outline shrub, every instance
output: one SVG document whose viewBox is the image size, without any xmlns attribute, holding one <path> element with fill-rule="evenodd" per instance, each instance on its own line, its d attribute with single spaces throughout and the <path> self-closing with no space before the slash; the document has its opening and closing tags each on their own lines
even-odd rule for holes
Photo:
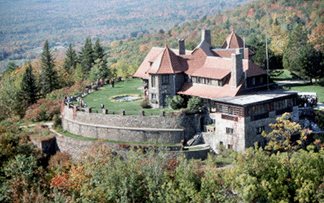
<svg viewBox="0 0 324 203">
<path fill-rule="evenodd" d="M 175 109 L 179 109 L 185 106 L 185 103 L 183 98 L 179 95 L 175 95 L 171 100 L 168 96 L 166 99 L 166 103 L 167 102 L 169 107 L 175 110 Z"/>
<path fill-rule="evenodd" d="M 141 104 L 140 103 L 141 108 L 151 108 L 150 104 L 148 99 L 144 99 L 146 100 L 143 100 Z"/>
<path fill-rule="evenodd" d="M 61 129 L 62 127 L 62 121 L 60 117 L 61 116 L 57 114 L 53 116 L 53 128 L 56 129 Z"/>
<path fill-rule="evenodd" d="M 203 106 L 203 104 L 202 100 L 198 97 L 193 97 L 189 99 L 188 104 L 188 110 L 196 112 Z"/>
<path fill-rule="evenodd" d="M 60 100 L 58 100 L 54 102 L 50 99 L 46 98 L 47 99 L 42 99 L 38 100 L 36 104 L 34 104 L 27 109 L 26 114 L 24 118 L 25 120 L 35 122 L 52 120 L 53 116 L 57 114 L 60 114 L 60 104 L 61 104 Z"/>
</svg>

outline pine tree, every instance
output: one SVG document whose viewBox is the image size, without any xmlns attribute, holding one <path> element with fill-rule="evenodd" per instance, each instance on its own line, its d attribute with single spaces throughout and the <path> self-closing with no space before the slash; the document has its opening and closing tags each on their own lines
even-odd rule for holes
<svg viewBox="0 0 324 203">
<path fill-rule="evenodd" d="M 96 61 L 98 59 L 103 59 L 104 55 L 104 51 L 100 44 L 100 42 L 99 38 L 98 38 L 95 43 L 93 51 L 94 51 L 93 56 L 94 61 Z"/>
<path fill-rule="evenodd" d="M 86 42 L 80 54 L 80 59 L 83 69 L 83 73 L 86 75 L 88 75 L 91 69 L 92 65 L 94 62 L 93 56 L 93 52 L 91 40 L 92 39 L 88 38 L 87 37 Z"/>
<path fill-rule="evenodd" d="M 32 67 L 30 63 L 29 64 L 26 68 L 25 72 L 23 74 L 23 78 L 22 78 L 20 94 L 21 96 L 25 102 L 25 104 L 26 108 L 31 105 L 35 103 L 37 100 L 40 89 L 35 78 L 35 77 L 32 72 Z"/>
<path fill-rule="evenodd" d="M 41 61 L 42 65 L 42 76 L 43 94 L 44 98 L 46 95 L 47 94 L 51 92 L 59 86 L 58 81 L 58 74 L 56 70 L 54 70 L 54 60 L 52 55 L 49 50 L 49 47 L 47 39 L 46 41 L 43 49 Z"/>
<path fill-rule="evenodd" d="M 71 44 L 70 44 L 66 52 L 66 56 L 64 60 L 64 67 L 67 72 L 71 74 L 72 74 L 72 70 L 75 70 L 76 68 L 77 63 L 78 59 L 78 57 L 75 50 L 74 51 Z"/>
<path fill-rule="evenodd" d="M 284 51 L 283 58 L 283 67 L 292 71 L 296 71 L 293 69 L 298 68 L 296 61 L 297 58 L 300 54 L 301 48 L 307 44 L 308 36 L 307 37 L 307 32 L 304 26 L 299 24 L 292 30 L 288 38 L 289 39 L 288 44 L 288 48 Z"/>
</svg>

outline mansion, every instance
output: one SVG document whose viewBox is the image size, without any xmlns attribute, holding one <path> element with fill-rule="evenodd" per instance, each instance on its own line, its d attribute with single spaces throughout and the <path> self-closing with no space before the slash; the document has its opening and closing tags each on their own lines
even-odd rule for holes
<svg viewBox="0 0 324 203">
<path fill-rule="evenodd" d="M 185 99 L 193 96 L 200 97 L 204 102 L 209 111 L 209 118 L 201 121 L 201 126 L 212 123 L 212 129 L 209 124 L 207 131 L 214 136 L 209 139 L 208 143 L 216 152 L 220 144 L 228 148 L 237 151 L 241 151 L 257 142 L 262 146 L 266 145 L 266 140 L 261 135 L 262 131 L 270 132 L 269 123 L 276 123 L 276 118 L 286 112 L 291 112 L 292 121 L 299 121 L 297 101 L 297 93 L 272 90 L 270 91 L 268 87 L 274 85 L 269 80 L 267 72 L 253 63 L 250 59 L 254 52 L 246 47 L 243 40 L 233 31 L 228 36 L 222 46 L 215 48 L 211 47 L 211 37 L 210 30 L 203 30 L 200 44 L 193 50 L 186 50 L 184 39 L 179 39 L 179 49 L 170 49 L 167 45 L 163 48 L 153 47 L 145 58 L 133 77 L 142 78 L 144 87 L 147 87 L 146 94 L 150 101 L 151 105 L 155 108 L 167 107 L 165 100 L 166 96 L 172 97 L 176 95 L 182 95 Z"/>
</svg>

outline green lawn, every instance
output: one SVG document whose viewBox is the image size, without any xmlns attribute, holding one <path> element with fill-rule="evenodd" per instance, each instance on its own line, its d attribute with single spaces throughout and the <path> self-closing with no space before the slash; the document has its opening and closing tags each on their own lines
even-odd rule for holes
<svg viewBox="0 0 324 203">
<path fill-rule="evenodd" d="M 324 101 L 324 87 L 320 85 L 316 84 L 309 85 L 311 84 L 309 83 L 301 83 L 299 84 L 293 84 L 285 86 L 283 86 L 284 89 L 289 90 L 303 92 L 316 92 L 318 97 L 319 97 L 319 102 L 323 103 Z"/>
<path fill-rule="evenodd" d="M 143 99 L 135 101 L 125 102 L 127 101 L 121 102 L 112 102 L 111 97 L 116 95 L 133 94 L 138 94 L 143 96 L 143 91 L 136 89 L 142 85 L 142 80 L 137 78 L 133 79 L 125 80 L 120 82 L 116 82 L 113 88 L 110 88 L 110 85 L 105 85 L 99 90 L 91 93 L 84 97 L 84 100 L 88 107 L 91 107 L 95 109 L 100 110 L 101 102 L 106 106 L 104 107 L 110 111 L 118 111 L 123 108 L 125 111 L 134 111 L 138 112 L 139 110 L 143 110 L 140 105 Z M 144 111 L 149 112 L 156 112 L 162 110 L 166 111 L 170 111 L 170 109 L 160 109 L 144 109 Z"/>
<path fill-rule="evenodd" d="M 289 70 L 281 69 L 275 69 L 277 70 L 272 70 L 270 73 L 270 77 L 274 80 L 294 80 L 298 79 L 296 75 L 292 74 Z"/>
</svg>

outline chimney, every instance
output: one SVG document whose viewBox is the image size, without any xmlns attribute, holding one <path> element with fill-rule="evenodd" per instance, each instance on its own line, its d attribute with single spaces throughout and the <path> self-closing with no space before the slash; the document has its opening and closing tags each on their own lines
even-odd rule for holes
<svg viewBox="0 0 324 203">
<path fill-rule="evenodd" d="M 236 89 L 240 83 L 243 77 L 243 72 L 242 59 L 242 55 L 237 53 L 232 53 L 234 54 L 231 54 L 232 65 L 231 70 L 231 87 L 232 89 Z"/>
<path fill-rule="evenodd" d="M 179 55 L 185 55 L 185 41 L 182 37 L 180 40 L 179 38 Z"/>
<path fill-rule="evenodd" d="M 211 37 L 210 30 L 204 29 L 203 28 L 201 38 L 201 42 L 206 41 L 210 46 L 211 44 Z"/>
</svg>

